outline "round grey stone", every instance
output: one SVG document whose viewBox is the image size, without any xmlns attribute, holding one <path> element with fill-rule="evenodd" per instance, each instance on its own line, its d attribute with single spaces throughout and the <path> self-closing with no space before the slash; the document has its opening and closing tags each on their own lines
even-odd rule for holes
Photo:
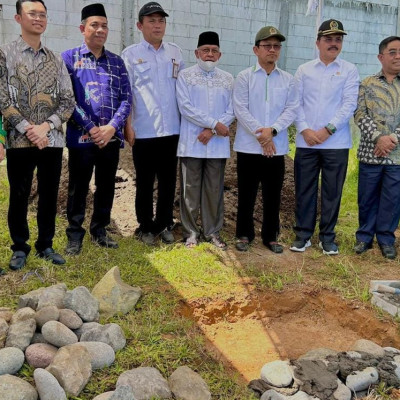
<svg viewBox="0 0 400 400">
<path fill-rule="evenodd" d="M 176 369 L 171 375 L 168 380 L 169 385 L 172 392 L 176 398 L 184 400 L 211 400 L 211 394 L 209 389 L 206 383 L 201 376 L 188 367 L 186 366 L 181 366 Z"/>
<path fill-rule="evenodd" d="M 77 313 L 72 310 L 68 309 L 61 309 L 60 311 L 59 318 L 59 322 L 63 323 L 66 326 L 70 329 L 73 330 L 80 328 L 82 326 L 83 322 L 82 320 Z"/>
<path fill-rule="evenodd" d="M 333 397 L 337 400 L 351 400 L 352 396 L 352 394 L 351 390 L 338 379 L 337 381 L 338 385 L 338 386 L 334 393 L 333 392 Z"/>
<path fill-rule="evenodd" d="M 23 351 L 18 348 L 12 347 L 8 347 L 6 348 L 0 349 L 0 375 L 4 375 L 8 374 L 13 375 L 19 371 L 23 364 L 25 359 Z"/>
<path fill-rule="evenodd" d="M 5 319 L 4 319 L 0 317 L 0 349 L 4 347 L 6 339 L 9 326 Z"/>
<path fill-rule="evenodd" d="M 37 311 L 35 315 L 35 319 L 37 324 L 37 326 L 42 327 L 46 322 L 51 321 L 57 321 L 59 318 L 60 313 L 59 309 L 55 306 L 46 306 Z"/>
<path fill-rule="evenodd" d="M 81 341 L 75 345 L 83 345 L 88 351 L 90 355 L 92 369 L 100 369 L 105 367 L 109 367 L 115 360 L 115 353 L 113 349 L 110 345 L 102 342 L 89 342 Z"/>
<path fill-rule="evenodd" d="M 87 323 L 83 323 L 81 327 L 75 330 L 74 331 L 74 332 L 77 336 L 80 339 L 83 333 L 84 333 L 94 328 L 99 328 L 103 326 L 97 322 L 85 322 Z"/>
<path fill-rule="evenodd" d="M 327 348 L 317 348 L 311 350 L 299 357 L 299 359 L 314 360 L 323 360 L 328 356 L 333 356 L 337 354 L 338 352 L 334 350 Z"/>
<path fill-rule="evenodd" d="M 108 344 L 116 351 L 121 349 L 126 345 L 126 340 L 122 330 L 120 326 L 116 324 L 113 323 L 91 329 L 87 331 L 82 334 L 80 340 L 83 341 L 96 341 L 103 342 Z"/>
<path fill-rule="evenodd" d="M 292 370 L 287 362 L 279 360 L 277 360 L 266 364 L 262 367 L 261 372 L 261 379 L 273 386 L 278 387 L 287 387 L 291 385 L 293 381 L 293 375 Z"/>
<path fill-rule="evenodd" d="M 382 347 L 375 343 L 369 340 L 364 339 L 360 339 L 355 342 L 352 347 L 351 350 L 368 353 L 374 356 L 381 357 L 385 356 L 385 351 Z"/>
<path fill-rule="evenodd" d="M 66 394 L 64 390 L 60 385 L 55 377 L 49 372 L 41 368 L 37 368 L 34 372 L 34 377 L 36 388 L 39 394 L 40 400 L 67 400 Z"/>
<path fill-rule="evenodd" d="M 54 358 L 59 348 L 49 344 L 37 343 L 28 346 L 25 352 L 25 356 L 27 361 L 29 365 L 33 366 L 35 368 L 45 368 L 50 365 Z"/>
<path fill-rule="evenodd" d="M 29 345 L 35 332 L 36 328 L 36 322 L 32 317 L 30 319 L 19 321 L 10 325 L 8 332 L 5 347 L 16 347 L 24 351 Z"/>
<path fill-rule="evenodd" d="M 84 322 L 90 322 L 98 320 L 99 316 L 99 303 L 97 299 L 93 296 L 91 294 L 87 288 L 83 286 L 81 286 L 67 292 L 64 298 L 64 307 L 70 309 L 74 311 L 81 317 Z"/>
<path fill-rule="evenodd" d="M 2 375 L 0 378 L 0 388 L 1 400 L 38 400 L 38 395 L 36 391 L 30 384 L 19 378 L 12 375 Z"/>
<path fill-rule="evenodd" d="M 373 367 L 368 367 L 361 371 L 357 371 L 352 374 L 348 375 L 346 379 L 346 385 L 351 391 L 357 392 L 365 390 L 369 388 L 373 384 L 377 383 L 379 379 L 379 375 L 377 370 Z"/>
<path fill-rule="evenodd" d="M 92 399 L 95 400 L 110 400 L 111 396 L 114 392 L 115 391 L 110 391 L 106 392 L 97 396 L 94 398 Z"/>
<path fill-rule="evenodd" d="M 44 338 L 41 332 L 35 332 L 31 340 L 31 344 L 40 343 L 48 343 Z"/>
<path fill-rule="evenodd" d="M 16 311 L 14 315 L 12 316 L 11 321 L 11 325 L 21 321 L 25 321 L 29 319 L 34 319 L 35 317 L 35 312 L 32 308 L 28 307 L 24 307 Z"/>
<path fill-rule="evenodd" d="M 57 321 L 49 321 L 43 325 L 42 330 L 43 337 L 51 344 L 58 347 L 61 347 L 78 342 L 77 336 L 68 328 L 64 325 Z"/>
</svg>

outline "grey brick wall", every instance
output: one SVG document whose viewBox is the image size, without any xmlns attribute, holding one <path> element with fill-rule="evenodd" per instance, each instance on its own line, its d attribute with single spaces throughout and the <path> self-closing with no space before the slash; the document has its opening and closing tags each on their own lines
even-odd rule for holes
<svg viewBox="0 0 400 400">
<path fill-rule="evenodd" d="M 315 54 L 316 15 L 306 16 L 307 0 L 159 0 L 170 16 L 168 20 L 166 40 L 175 42 L 181 47 L 187 65 L 192 65 L 195 61 L 193 49 L 196 47 L 198 34 L 206 30 L 214 30 L 220 34 L 222 54 L 221 67 L 235 75 L 256 61 L 252 49 L 255 33 L 264 25 L 275 25 L 288 37 L 281 54 L 280 66 L 293 74 L 299 65 L 313 58 Z M 377 0 L 373 1 L 351 0 L 325 0 L 323 19 L 336 18 L 342 21 L 348 34 L 343 47 L 342 57 L 356 64 L 363 78 L 379 69 L 379 63 L 376 57 L 378 44 L 384 37 L 398 34 L 398 8 L 399 0 Z M 45 45 L 58 52 L 80 44 L 82 38 L 79 29 L 81 7 L 96 0 L 46 0 L 50 22 L 43 38 Z M 128 45 L 140 41 L 141 36 L 136 27 L 138 9 L 148 0 L 103 0 L 109 17 L 110 32 L 107 47 L 118 54 Z M 19 33 L 19 25 L 14 21 L 15 7 L 15 0 L 0 0 L 1 9 L 0 18 L 0 43 L 4 43 L 15 39 Z"/>
</svg>

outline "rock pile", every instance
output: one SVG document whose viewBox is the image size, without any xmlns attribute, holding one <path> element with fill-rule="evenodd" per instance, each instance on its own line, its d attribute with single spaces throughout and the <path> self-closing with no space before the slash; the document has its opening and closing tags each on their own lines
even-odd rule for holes
<svg viewBox="0 0 400 400">
<path fill-rule="evenodd" d="M 400 388 L 400 350 L 390 347 L 383 348 L 371 341 L 362 339 L 355 342 L 349 352 L 337 352 L 326 348 L 312 350 L 296 360 L 286 361 L 275 361 L 265 364 L 261 371 L 261 379 L 251 381 L 248 386 L 263 400 L 350 400 L 354 398 L 362 398 L 367 396 L 369 390 L 379 383 L 384 382 L 387 387 Z"/>
<path fill-rule="evenodd" d="M 117 313 L 128 313 L 140 298 L 141 290 L 121 282 L 118 268 L 112 268 L 90 293 L 86 287 L 81 286 L 69 291 L 64 283 L 32 291 L 19 298 L 18 310 L 14 313 L 10 309 L 0 308 L 0 400 L 67 400 L 67 396 L 78 396 L 90 379 L 92 371 L 110 366 L 115 361 L 115 353 L 126 345 L 126 339 L 119 325 L 112 323 L 103 325 L 99 323 L 99 311 L 108 316 Z M 184 400 L 211 400 L 211 394 L 204 380 L 188 367 L 180 367 L 166 380 L 157 369 L 141 367 L 124 372 L 117 381 L 115 391 L 104 393 L 94 399 L 99 400 L 149 400 L 155 397 L 163 399 L 178 398 Z M 34 379 L 35 387 L 14 375 L 20 370 L 25 361 L 34 368 Z"/>
</svg>

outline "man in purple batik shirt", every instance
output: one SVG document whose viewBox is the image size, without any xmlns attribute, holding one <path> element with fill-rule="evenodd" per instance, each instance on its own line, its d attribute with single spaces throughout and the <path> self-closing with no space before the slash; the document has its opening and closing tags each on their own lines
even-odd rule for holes
<svg viewBox="0 0 400 400">
<path fill-rule="evenodd" d="M 104 48 L 108 33 L 108 24 L 104 6 L 98 3 L 89 5 L 83 8 L 80 29 L 84 37 L 84 42 L 81 46 L 65 51 L 62 55 L 72 80 L 77 105 L 67 127 L 67 146 L 69 150 L 69 178 L 67 214 L 69 224 L 66 231 L 68 239 L 66 254 L 75 255 L 80 253 L 85 230 L 82 226 L 85 217 L 86 199 L 91 178 L 95 169 L 95 188 L 93 213 L 90 225 L 92 240 L 100 246 L 117 249 L 118 245 L 106 232 L 106 228 L 109 224 L 115 189 L 115 177 L 119 160 L 119 150 L 123 145 L 123 127 L 130 112 L 132 98 L 128 75 L 122 59 Z"/>
</svg>

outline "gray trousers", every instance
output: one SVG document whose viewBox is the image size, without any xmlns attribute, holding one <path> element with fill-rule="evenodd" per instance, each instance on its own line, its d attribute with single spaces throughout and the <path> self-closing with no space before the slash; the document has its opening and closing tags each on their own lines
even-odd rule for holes
<svg viewBox="0 0 400 400">
<path fill-rule="evenodd" d="M 199 238 L 200 233 L 200 229 L 197 224 L 197 220 L 200 212 L 204 238 L 209 239 L 211 235 L 216 234 L 221 230 L 223 224 L 224 210 L 223 192 L 224 186 L 224 175 L 226 160 L 225 158 L 217 159 L 210 159 L 186 157 L 181 157 L 180 170 L 181 185 L 180 204 L 180 212 L 184 238 L 193 237 Z"/>
</svg>

